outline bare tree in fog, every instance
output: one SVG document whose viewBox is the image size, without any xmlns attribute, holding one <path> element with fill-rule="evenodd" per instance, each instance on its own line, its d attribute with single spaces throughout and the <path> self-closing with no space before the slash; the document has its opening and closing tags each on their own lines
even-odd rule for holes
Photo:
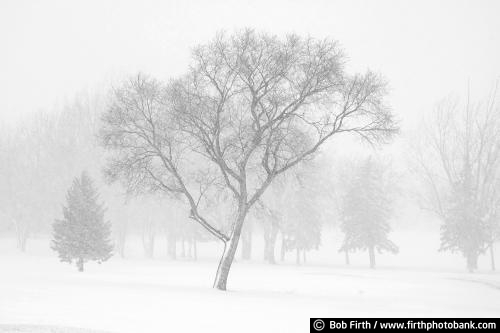
<svg viewBox="0 0 500 333">
<path fill-rule="evenodd" d="M 248 212 L 262 196 L 274 180 L 304 160 L 312 158 L 321 146 L 334 136 L 346 133 L 358 134 L 368 140 L 380 142 L 391 136 L 396 130 L 391 112 L 384 103 L 385 83 L 379 76 L 372 73 L 349 75 L 344 70 L 345 57 L 337 42 L 289 35 L 284 38 L 245 30 L 230 36 L 221 33 L 209 43 L 199 46 L 194 50 L 190 69 L 186 75 L 165 85 L 142 74 L 131 79 L 114 91 L 113 101 L 103 119 L 104 123 L 102 134 L 104 145 L 115 154 L 108 166 L 108 173 L 112 180 L 123 179 L 131 191 L 137 188 L 163 191 L 184 199 L 190 208 L 190 217 L 223 243 L 224 249 L 217 271 L 214 287 L 225 291 L 229 273 Z M 201 208 L 203 200 L 219 190 L 232 194 L 233 221 L 227 231 L 220 230 Z"/>
<path fill-rule="evenodd" d="M 498 238 L 498 233 L 500 214 L 500 109 L 496 101 L 496 88 L 489 98 L 475 105 L 467 101 L 463 107 L 457 99 L 450 99 L 439 104 L 433 118 L 424 126 L 427 130 L 423 139 L 421 148 L 417 150 L 419 171 L 427 187 L 427 206 L 437 214 L 443 222 L 441 229 L 441 250 L 459 252 L 465 257 L 468 271 L 476 270 L 478 256 L 490 249 L 492 270 L 495 267 L 493 245 Z"/>
<path fill-rule="evenodd" d="M 29 237 L 47 227 L 55 207 L 53 199 L 55 193 L 54 188 L 60 183 L 51 177 L 55 174 L 51 170 L 56 163 L 53 159 L 54 153 L 54 137 L 57 132 L 58 126 L 56 119 L 40 113 L 36 115 L 8 134 L 5 142 L 4 151 L 7 155 L 4 165 L 1 193 L 3 203 L 0 209 L 10 222 L 16 234 L 17 246 L 21 251 L 25 251 Z"/>
<path fill-rule="evenodd" d="M 97 99 L 77 97 L 72 103 L 67 104 L 61 109 L 51 113 L 37 112 L 14 128 L 2 133 L 2 169 L 0 173 L 0 213 L 8 222 L 8 228 L 12 228 L 16 234 L 17 246 L 21 251 L 25 251 L 29 238 L 38 233 L 49 231 L 52 222 L 57 213 L 64 198 L 64 194 L 74 175 L 81 173 L 83 167 L 90 167 L 97 164 L 95 138 L 98 104 Z"/>
</svg>

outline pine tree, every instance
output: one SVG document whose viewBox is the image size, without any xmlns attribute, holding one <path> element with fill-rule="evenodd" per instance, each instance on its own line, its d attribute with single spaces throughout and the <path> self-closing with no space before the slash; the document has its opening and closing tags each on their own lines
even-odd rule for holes
<svg viewBox="0 0 500 333">
<path fill-rule="evenodd" d="M 318 203 L 317 188 L 317 184 L 313 176 L 300 172 L 293 177 L 288 185 L 288 192 L 283 194 L 283 213 L 281 214 L 279 226 L 282 237 L 282 257 L 285 251 L 296 251 L 296 263 L 306 262 L 306 253 L 311 250 L 318 249 L 321 241 L 322 225 L 322 218 Z"/>
<path fill-rule="evenodd" d="M 299 264 L 301 260 L 300 255 L 302 251 L 302 260 L 305 264 L 306 258 L 306 252 L 318 248 L 320 244 L 322 227 L 319 213 L 313 205 L 312 200 L 308 200 L 305 196 L 307 192 L 300 188 L 290 200 L 293 205 L 290 209 L 290 213 L 286 221 L 283 226 L 284 232 L 287 236 L 287 245 L 286 247 L 288 251 L 296 250 L 296 263 Z"/>
<path fill-rule="evenodd" d="M 383 169 L 370 158 L 368 158 L 355 173 L 354 177 L 349 185 L 343 202 L 341 214 L 342 218 L 341 229 L 345 234 L 344 242 L 338 252 L 346 252 L 360 250 L 368 250 L 369 254 L 371 268 L 375 268 L 375 249 L 379 252 L 386 251 L 394 253 L 398 253 L 398 248 L 387 236 L 391 229 L 388 221 L 391 215 L 391 200 L 386 182 Z"/>
<path fill-rule="evenodd" d="M 63 206 L 63 219 L 55 221 L 53 225 L 53 238 L 51 248 L 57 252 L 61 262 L 67 262 L 71 264 L 74 259 L 79 271 L 83 271 L 85 262 L 90 261 L 104 262 L 112 256 L 113 246 L 110 241 L 111 229 L 111 223 L 104 221 L 104 214 L 105 210 L 103 204 L 98 202 L 98 194 L 93 185 L 92 181 L 84 171 L 80 178 L 75 178 L 67 194 L 67 206 Z"/>
</svg>

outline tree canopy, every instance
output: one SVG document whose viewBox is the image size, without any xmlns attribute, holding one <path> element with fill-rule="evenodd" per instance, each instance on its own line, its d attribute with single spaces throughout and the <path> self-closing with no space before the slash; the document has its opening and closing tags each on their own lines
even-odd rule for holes
<svg viewBox="0 0 500 333">
<path fill-rule="evenodd" d="M 220 33 L 211 42 L 194 48 L 191 65 L 185 75 L 163 83 L 142 73 L 133 77 L 114 90 L 112 102 L 105 115 L 102 135 L 104 146 L 114 153 L 106 171 L 111 180 L 122 180 L 130 191 L 162 191 L 187 201 L 192 218 L 225 244 L 223 263 L 219 268 L 227 276 L 247 213 L 277 177 L 306 159 L 312 158 L 322 144 L 335 135 L 353 133 L 373 142 L 383 142 L 398 130 L 391 112 L 385 102 L 385 81 L 378 75 L 369 71 L 363 74 L 349 74 L 344 70 L 346 58 L 337 41 L 326 39 L 322 40 L 294 35 L 280 37 L 247 29 L 231 35 Z M 223 191 L 232 197 L 234 218 L 227 232 L 221 231 L 201 209 L 203 200 Z M 224 279 L 219 289 L 226 289 Z"/>
</svg>

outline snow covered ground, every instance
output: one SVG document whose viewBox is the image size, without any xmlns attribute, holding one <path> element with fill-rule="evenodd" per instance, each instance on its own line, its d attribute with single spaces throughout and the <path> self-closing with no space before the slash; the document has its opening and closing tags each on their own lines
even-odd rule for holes
<svg viewBox="0 0 500 333">
<path fill-rule="evenodd" d="M 307 265 L 296 267 L 291 259 L 283 264 L 270 265 L 257 261 L 235 263 L 231 272 L 228 293 L 211 289 L 216 263 L 214 256 L 202 256 L 199 261 L 170 261 L 164 258 L 148 260 L 133 255 L 128 259 L 113 258 L 104 264 L 88 264 L 84 273 L 79 273 L 74 266 L 62 264 L 48 248 L 46 239 L 31 241 L 27 254 L 16 253 L 11 240 L 0 239 L 0 326 L 0 332 L 84 333 L 84 331 L 62 328 L 54 331 L 47 327 L 69 327 L 114 332 L 220 332 L 308 332 L 309 317 L 422 316 L 428 317 L 479 316 L 499 317 L 500 311 L 500 274 L 488 272 L 486 257 L 480 263 L 484 269 L 474 274 L 465 273 L 460 256 L 436 255 L 427 268 L 424 261 L 413 261 L 411 251 L 403 251 L 397 256 L 380 256 L 377 270 L 367 269 L 365 255 L 353 256 L 350 268 L 342 264 L 342 256 L 332 251 L 331 261 L 326 260 L 328 252 L 324 250 L 315 255 L 312 251 Z M 427 244 L 423 244 L 420 254 L 425 253 Z M 408 243 L 415 237 L 407 236 Z"/>
</svg>

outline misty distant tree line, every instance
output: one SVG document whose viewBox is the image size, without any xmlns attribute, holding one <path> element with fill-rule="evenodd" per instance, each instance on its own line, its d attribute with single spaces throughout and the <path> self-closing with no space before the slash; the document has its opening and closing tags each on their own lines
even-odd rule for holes
<svg viewBox="0 0 500 333">
<path fill-rule="evenodd" d="M 183 76 L 163 82 L 144 74 L 133 75 L 106 92 L 78 96 L 56 112 L 37 113 L 13 129 L 3 131 L 0 140 L 0 178 L 0 230 L 15 233 L 19 249 L 25 251 L 29 237 L 50 232 L 55 238 L 53 245 L 63 261 L 74 259 L 82 270 L 84 260 L 107 260 L 113 245 L 115 253 L 125 258 L 129 234 L 140 234 L 146 257 L 153 257 L 161 237 L 169 258 L 197 258 L 199 242 L 219 241 L 224 247 L 214 283 L 215 288 L 225 290 L 229 272 L 238 247 L 243 260 L 252 259 L 252 240 L 259 228 L 264 240 L 264 259 L 272 265 L 292 252 L 298 264 L 307 262 L 306 253 L 321 246 L 324 225 L 338 225 L 345 238 L 338 248 L 349 265 L 349 253 L 366 250 L 371 268 L 376 266 L 376 252 L 398 253 L 399 248 L 390 238 L 395 199 L 399 190 L 392 177 L 389 165 L 374 153 L 372 157 L 358 159 L 347 172 L 339 173 L 314 158 L 324 144 L 340 136 L 357 136 L 375 146 L 387 143 L 397 134 L 398 128 L 387 102 L 384 79 L 376 73 L 351 74 L 346 71 L 344 52 L 336 41 L 289 35 L 282 38 L 248 29 L 229 35 L 223 33 L 193 50 L 191 66 Z M 476 270 L 478 256 L 489 251 L 494 270 L 494 243 L 499 240 L 500 110 L 495 100 L 496 90 L 481 104 L 455 102 L 441 105 L 419 134 L 411 154 L 414 158 L 410 166 L 422 182 L 420 204 L 441 219 L 441 250 L 462 253 L 470 271 Z M 102 216 L 80 220 L 70 218 L 69 207 L 82 212 L 72 195 L 83 171 L 99 192 L 104 208 Z M 73 251 L 69 225 L 78 220 L 83 225 L 92 219 L 104 235 L 88 242 L 104 250 L 93 256 Z"/>
</svg>

